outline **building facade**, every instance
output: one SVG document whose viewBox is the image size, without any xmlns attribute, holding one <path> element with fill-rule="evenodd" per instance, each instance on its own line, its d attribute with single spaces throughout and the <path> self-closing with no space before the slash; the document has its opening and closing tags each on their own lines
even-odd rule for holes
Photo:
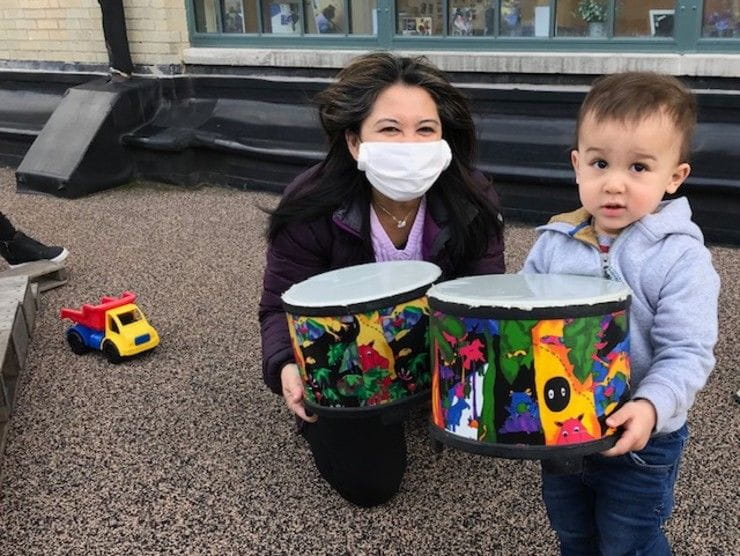
<svg viewBox="0 0 740 556">
<path fill-rule="evenodd" d="M 651 68 L 686 76 L 740 77 L 740 63 L 734 57 L 740 54 L 740 0 L 307 0 L 286 2 L 271 0 L 123 0 L 132 59 L 138 68 L 163 68 L 190 65 L 210 65 L 337 68 L 358 51 L 378 49 L 426 53 L 448 71 L 565 74 L 597 74 L 627 67 Z M 102 29 L 100 5 L 95 0 L 1 0 L 0 5 L 0 61 L 5 68 L 41 67 L 104 67 L 108 60 Z"/>
</svg>

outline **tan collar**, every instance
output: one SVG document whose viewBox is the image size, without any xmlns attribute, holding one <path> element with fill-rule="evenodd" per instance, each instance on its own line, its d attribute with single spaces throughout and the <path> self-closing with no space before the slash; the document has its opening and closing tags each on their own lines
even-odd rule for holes
<svg viewBox="0 0 740 556">
<path fill-rule="evenodd" d="M 596 246 L 598 249 L 599 244 L 597 235 L 591 223 L 592 216 L 582 207 L 574 211 L 566 213 L 562 213 L 554 216 L 550 219 L 549 223 L 564 223 L 573 226 L 572 237 L 581 241 Z"/>
</svg>

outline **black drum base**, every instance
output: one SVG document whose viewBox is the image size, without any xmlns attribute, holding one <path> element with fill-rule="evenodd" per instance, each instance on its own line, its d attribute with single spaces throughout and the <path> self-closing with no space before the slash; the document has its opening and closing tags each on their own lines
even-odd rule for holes
<svg viewBox="0 0 740 556">
<path fill-rule="evenodd" d="M 552 446 L 515 444 L 487 443 L 461 437 L 440 429 L 430 420 L 429 433 L 435 447 L 437 442 L 443 445 L 463 451 L 481 455 L 510 459 L 549 460 L 561 460 L 565 462 L 596 453 L 607 450 L 616 443 L 620 435 L 619 431 L 614 434 L 596 441 L 562 446 Z"/>
<path fill-rule="evenodd" d="M 405 420 L 411 408 L 429 401 L 430 397 L 430 391 L 426 390 L 407 397 L 390 403 L 361 407 L 330 407 L 317 405 L 307 400 L 303 401 L 307 411 L 316 415 L 334 418 L 360 419 L 380 416 L 382 423 L 389 424 Z"/>
</svg>

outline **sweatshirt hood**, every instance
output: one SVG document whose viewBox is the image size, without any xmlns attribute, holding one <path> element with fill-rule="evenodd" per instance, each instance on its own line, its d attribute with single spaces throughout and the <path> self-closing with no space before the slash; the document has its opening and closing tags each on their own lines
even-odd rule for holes
<svg viewBox="0 0 740 556">
<path fill-rule="evenodd" d="M 630 226 L 641 233 L 653 242 L 658 241 L 669 235 L 680 234 L 689 236 L 703 243 L 703 235 L 699 227 L 691 220 L 692 212 L 686 197 L 681 197 L 676 199 L 661 202 L 654 213 L 645 216 Z M 536 229 L 541 232 L 547 230 L 563 233 L 589 244 L 598 246 L 598 239 L 591 222 L 591 216 L 584 207 L 574 211 L 553 216 L 547 224 Z"/>
</svg>

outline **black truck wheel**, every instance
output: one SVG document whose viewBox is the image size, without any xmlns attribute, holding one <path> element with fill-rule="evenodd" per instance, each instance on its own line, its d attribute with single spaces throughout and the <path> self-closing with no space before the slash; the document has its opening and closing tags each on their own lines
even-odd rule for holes
<svg viewBox="0 0 740 556">
<path fill-rule="evenodd" d="M 84 342 L 83 338 L 77 331 L 73 330 L 69 330 L 66 335 L 68 343 L 70 347 L 72 352 L 78 355 L 85 354 L 89 349 Z"/>
<path fill-rule="evenodd" d="M 106 341 L 103 345 L 102 350 L 104 354 L 110 363 L 115 364 L 122 363 L 123 359 L 115 345 L 111 341 Z"/>
</svg>

